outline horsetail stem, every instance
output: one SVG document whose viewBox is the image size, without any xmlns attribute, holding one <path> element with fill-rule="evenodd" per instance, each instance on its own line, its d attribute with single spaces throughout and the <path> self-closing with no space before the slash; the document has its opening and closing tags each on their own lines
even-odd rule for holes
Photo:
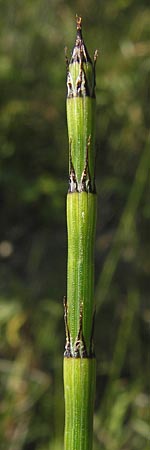
<svg viewBox="0 0 150 450">
<path fill-rule="evenodd" d="M 64 311 L 66 335 L 66 341 L 64 357 L 64 382 L 65 404 L 65 450 L 92 450 L 93 411 L 95 384 L 95 363 L 93 339 L 95 307 L 94 302 L 94 247 L 96 216 L 95 162 L 95 65 L 97 53 L 95 51 L 93 63 L 88 53 L 82 35 L 81 18 L 77 16 L 77 32 L 75 44 L 70 61 L 67 60 L 67 117 L 69 144 L 69 186 L 67 198 L 68 257 L 67 276 L 67 296 L 64 300 Z"/>
</svg>

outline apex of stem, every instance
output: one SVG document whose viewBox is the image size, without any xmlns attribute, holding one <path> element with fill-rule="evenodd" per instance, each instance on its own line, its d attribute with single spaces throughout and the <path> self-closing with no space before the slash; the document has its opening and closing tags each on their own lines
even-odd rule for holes
<svg viewBox="0 0 150 450">
<path fill-rule="evenodd" d="M 95 52 L 94 57 L 94 61 L 92 62 L 83 39 L 82 34 L 82 18 L 76 15 L 76 26 L 77 30 L 75 44 L 73 48 L 71 58 L 69 62 L 67 58 L 67 97 L 69 98 L 81 96 L 80 97 L 90 96 L 88 97 L 95 97 L 95 65 L 97 57 L 97 51 Z"/>
<path fill-rule="evenodd" d="M 77 30 L 80 29 L 81 31 L 82 25 L 82 19 L 80 15 L 79 17 L 76 13 L 76 18 Z"/>
<path fill-rule="evenodd" d="M 83 39 L 82 34 L 82 18 L 76 15 L 76 26 L 77 30 L 76 37 L 75 45 L 72 52 L 72 56 L 70 62 L 70 64 L 73 64 L 75 62 L 81 63 L 86 62 L 84 63 L 90 62 L 88 63 L 92 64 L 92 61 L 89 55 Z"/>
</svg>

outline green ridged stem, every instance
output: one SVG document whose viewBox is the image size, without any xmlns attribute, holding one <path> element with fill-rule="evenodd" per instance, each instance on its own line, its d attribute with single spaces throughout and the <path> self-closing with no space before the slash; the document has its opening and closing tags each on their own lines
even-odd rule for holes
<svg viewBox="0 0 150 450">
<path fill-rule="evenodd" d="M 74 352 L 75 343 L 78 335 L 80 318 L 81 307 L 83 311 L 83 324 L 82 328 L 88 354 L 90 353 L 91 338 L 93 318 L 94 308 L 94 248 L 95 233 L 96 213 L 96 195 L 94 194 L 83 192 L 80 193 L 76 192 L 67 195 L 67 214 L 68 236 L 68 250 L 67 287 L 68 325 L 70 332 L 71 347 L 72 355 Z"/>
<path fill-rule="evenodd" d="M 93 426 L 93 413 L 95 389 L 95 359 L 79 358 L 80 359 L 70 358 L 64 358 L 64 374 L 65 396 L 65 450 L 92 450 L 92 435 L 91 430 Z"/>
<path fill-rule="evenodd" d="M 67 116 L 69 147 L 69 186 L 67 198 L 67 222 L 68 244 L 67 285 L 67 295 L 64 301 L 64 312 L 66 339 L 64 358 L 64 386 L 65 408 L 65 423 L 64 450 L 92 450 L 93 422 L 93 413 L 95 389 L 95 363 L 93 337 L 95 309 L 94 298 L 94 248 L 96 217 L 95 163 L 95 67 L 96 53 L 92 62 L 89 56 L 82 37 L 81 26 L 81 18 L 77 18 L 77 35 L 70 62 L 67 61 Z"/>
<path fill-rule="evenodd" d="M 67 112 L 68 132 L 71 154 L 72 163 L 76 174 L 77 179 L 78 183 L 81 179 L 86 160 L 86 154 L 88 153 L 89 170 L 92 182 L 92 191 L 96 187 L 94 186 L 95 166 L 95 99 L 87 96 L 83 97 L 67 98 Z M 76 120 L 73 119 L 76 115 Z M 87 144 L 89 139 L 89 145 Z"/>
</svg>

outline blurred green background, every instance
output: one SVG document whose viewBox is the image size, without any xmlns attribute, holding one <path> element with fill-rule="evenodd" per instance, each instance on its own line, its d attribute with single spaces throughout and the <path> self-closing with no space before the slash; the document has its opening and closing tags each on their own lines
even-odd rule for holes
<svg viewBox="0 0 150 450">
<path fill-rule="evenodd" d="M 94 421 L 94 450 L 150 450 L 150 305 L 149 299 L 150 287 L 150 185 L 149 181 L 150 155 L 149 125 L 150 119 L 150 10 L 149 1 L 127 0 L 76 1 L 50 0 L 0 0 L 1 13 L 0 18 L 0 105 L 1 109 L 0 130 L 0 358 L 0 450 L 59 450 L 63 448 L 64 408 L 63 401 L 62 358 L 64 346 L 64 332 L 62 298 L 66 291 L 66 271 L 67 245 L 65 203 L 68 184 L 68 146 L 65 105 L 66 81 L 64 48 L 67 44 L 69 56 L 75 37 L 75 13 L 83 16 L 83 33 L 89 52 L 99 51 L 97 66 L 97 171 L 98 213 L 95 256 L 95 291 L 97 310 L 95 335 L 97 362 L 97 385 Z"/>
</svg>

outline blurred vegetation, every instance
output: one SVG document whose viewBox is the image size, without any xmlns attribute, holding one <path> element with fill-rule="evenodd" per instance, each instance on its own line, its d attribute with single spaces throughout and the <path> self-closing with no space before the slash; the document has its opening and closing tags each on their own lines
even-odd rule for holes
<svg viewBox="0 0 150 450">
<path fill-rule="evenodd" d="M 1 450 L 62 450 L 64 419 L 62 369 L 62 359 L 64 344 L 64 332 L 62 298 L 66 291 L 66 258 L 67 253 L 65 203 L 68 173 L 68 147 L 65 108 L 65 77 L 64 46 L 69 45 L 68 55 L 74 42 L 75 34 L 74 18 L 76 13 L 83 16 L 84 34 L 90 54 L 98 47 L 99 55 L 97 66 L 97 170 L 98 214 L 96 246 L 96 293 L 97 311 L 95 336 L 97 360 L 97 386 L 94 422 L 94 450 L 148 450 L 150 446 L 150 303 L 150 238 L 150 185 L 149 180 L 150 158 L 149 115 L 150 91 L 150 9 L 148 0 L 84 1 L 45 0 L 0 0 L 1 11 L 0 22 L 0 85 L 1 89 L 0 152 L 0 320 L 1 339 L 0 344 L 0 443 Z"/>
</svg>

